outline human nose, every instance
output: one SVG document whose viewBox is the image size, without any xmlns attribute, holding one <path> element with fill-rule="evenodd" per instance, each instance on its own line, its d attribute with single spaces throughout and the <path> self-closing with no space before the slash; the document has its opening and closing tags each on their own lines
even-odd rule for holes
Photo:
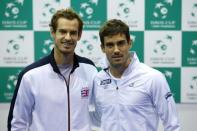
<svg viewBox="0 0 197 131">
<path fill-rule="evenodd" d="M 72 39 L 71 34 L 70 33 L 66 33 L 64 36 L 65 39 L 68 40 Z"/>
<path fill-rule="evenodd" d="M 120 51 L 118 45 L 115 44 L 114 47 L 114 52 L 119 52 Z"/>
</svg>

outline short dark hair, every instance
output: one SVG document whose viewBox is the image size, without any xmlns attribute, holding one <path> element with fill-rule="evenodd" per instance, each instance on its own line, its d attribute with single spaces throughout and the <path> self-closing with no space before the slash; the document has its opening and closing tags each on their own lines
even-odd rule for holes
<svg viewBox="0 0 197 131">
<path fill-rule="evenodd" d="M 57 11 L 52 17 L 51 21 L 49 25 L 52 31 L 56 32 L 57 26 L 57 22 L 59 18 L 65 18 L 70 20 L 77 19 L 79 24 L 79 29 L 78 27 L 79 34 L 81 34 L 83 27 L 83 22 L 79 15 L 71 8 L 66 8 L 68 9 L 62 9 Z"/>
<path fill-rule="evenodd" d="M 127 41 L 131 40 L 130 39 L 129 28 L 127 24 L 126 24 L 122 21 L 118 19 L 112 19 L 104 23 L 104 25 L 100 28 L 99 33 L 101 44 L 103 47 L 104 45 L 104 37 L 107 36 L 115 35 L 121 33 L 125 34 Z"/>
</svg>

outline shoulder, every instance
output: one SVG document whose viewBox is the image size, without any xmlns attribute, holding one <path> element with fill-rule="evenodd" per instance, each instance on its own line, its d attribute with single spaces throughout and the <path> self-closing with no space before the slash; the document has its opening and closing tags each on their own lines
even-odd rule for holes
<svg viewBox="0 0 197 131">
<path fill-rule="evenodd" d="M 102 81 L 106 81 L 104 80 L 110 79 L 109 75 L 107 74 L 105 70 L 102 70 L 98 72 L 95 77 L 94 80 L 95 83 L 100 83 Z"/>
<path fill-rule="evenodd" d="M 91 77 L 93 79 L 97 73 L 98 72 L 96 67 L 94 63 L 89 59 L 88 58 L 76 55 L 75 56 L 77 61 L 76 63 L 80 64 L 77 66 L 79 66 L 75 72 L 79 74 L 78 75 L 82 77 L 83 78 L 87 78 Z"/>
<path fill-rule="evenodd" d="M 147 65 L 143 63 L 140 63 L 140 64 L 137 70 L 136 71 L 137 73 L 141 72 L 139 73 L 144 74 L 143 77 L 144 75 L 146 79 L 149 80 L 157 82 L 162 82 L 166 81 L 166 79 L 163 73 L 158 70 Z"/>
<path fill-rule="evenodd" d="M 89 64 L 90 65 L 95 66 L 95 65 L 92 60 L 88 59 L 88 58 L 77 55 L 76 56 L 76 57 L 79 63 Z"/>
<path fill-rule="evenodd" d="M 19 76 L 21 77 L 25 74 L 33 70 L 48 64 L 50 63 L 50 56 L 47 56 L 39 60 L 34 62 L 31 64 L 27 66 L 21 71 Z"/>
</svg>

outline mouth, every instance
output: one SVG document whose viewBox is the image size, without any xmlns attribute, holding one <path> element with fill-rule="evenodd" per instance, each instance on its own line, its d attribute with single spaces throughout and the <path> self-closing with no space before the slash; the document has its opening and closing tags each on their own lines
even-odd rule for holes
<svg viewBox="0 0 197 131">
<path fill-rule="evenodd" d="M 112 56 L 112 59 L 115 61 L 121 61 L 121 60 L 123 56 Z"/>
<path fill-rule="evenodd" d="M 115 55 L 111 57 L 114 59 L 118 59 L 124 57 L 121 55 Z"/>
<path fill-rule="evenodd" d="M 74 42 L 63 42 L 61 43 L 65 46 L 70 46 L 74 45 Z"/>
</svg>

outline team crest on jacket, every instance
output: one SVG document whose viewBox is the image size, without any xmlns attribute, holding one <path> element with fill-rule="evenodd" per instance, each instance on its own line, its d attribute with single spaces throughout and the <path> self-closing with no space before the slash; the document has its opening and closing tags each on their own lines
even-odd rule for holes
<svg viewBox="0 0 197 131">
<path fill-rule="evenodd" d="M 89 95 L 89 88 L 87 87 L 82 87 L 81 92 L 81 97 L 83 98 L 87 98 Z"/>
</svg>

